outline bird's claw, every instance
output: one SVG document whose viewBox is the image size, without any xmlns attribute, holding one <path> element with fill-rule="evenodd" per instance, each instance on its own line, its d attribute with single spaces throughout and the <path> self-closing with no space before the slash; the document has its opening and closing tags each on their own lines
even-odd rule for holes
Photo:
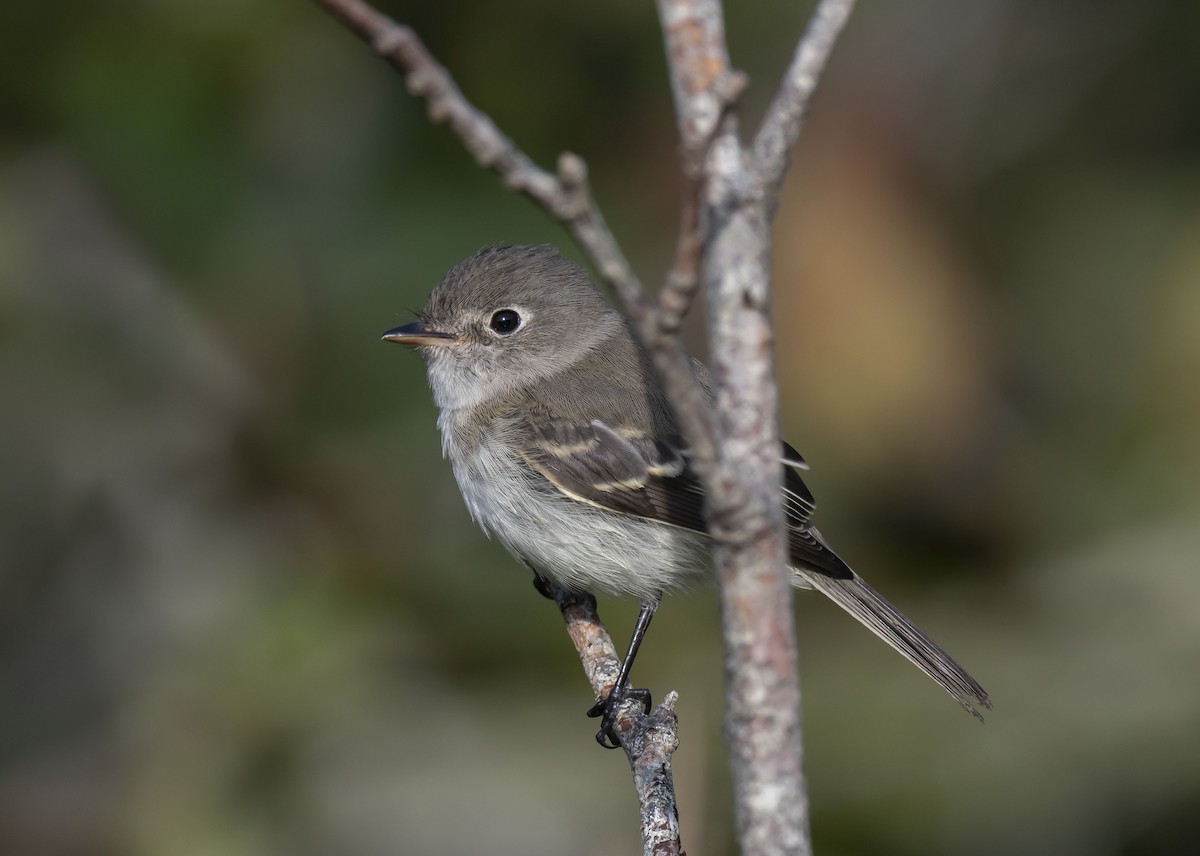
<svg viewBox="0 0 1200 856">
<path fill-rule="evenodd" d="M 600 728 L 596 735 L 596 741 L 605 749 L 616 749 L 621 746 L 615 729 L 617 711 L 623 702 L 630 698 L 640 701 L 643 707 L 644 713 L 649 714 L 652 708 L 651 695 L 648 689 L 625 686 L 614 686 L 606 698 L 598 701 L 587 711 L 587 716 L 593 718 L 601 718 Z"/>
</svg>

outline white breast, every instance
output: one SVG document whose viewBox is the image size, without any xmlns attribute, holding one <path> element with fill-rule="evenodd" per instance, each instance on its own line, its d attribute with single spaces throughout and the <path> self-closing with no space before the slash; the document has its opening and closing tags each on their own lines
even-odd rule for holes
<svg viewBox="0 0 1200 856">
<path fill-rule="evenodd" d="M 569 499 L 504 448 L 501 438 L 493 437 L 470 451 L 456 447 L 451 429 L 453 411 L 447 420 L 445 410 L 439 424 L 443 433 L 443 445 L 472 518 L 490 535 L 494 535 L 509 551 L 541 575 L 569 589 L 626 594 L 646 598 L 681 585 L 707 567 L 707 546 L 705 537 L 673 527 L 601 510 Z"/>
</svg>

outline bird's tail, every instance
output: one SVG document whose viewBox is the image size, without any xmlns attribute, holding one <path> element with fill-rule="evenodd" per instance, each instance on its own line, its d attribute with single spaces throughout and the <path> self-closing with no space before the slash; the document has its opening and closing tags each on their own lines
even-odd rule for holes
<svg viewBox="0 0 1200 856">
<path fill-rule="evenodd" d="M 888 601 L 854 573 L 845 578 L 837 578 L 803 568 L 795 570 L 804 582 L 826 595 L 945 689 L 969 712 L 982 722 L 983 718 L 978 708 L 991 709 L 991 703 L 987 693 L 969 673 Z"/>
</svg>

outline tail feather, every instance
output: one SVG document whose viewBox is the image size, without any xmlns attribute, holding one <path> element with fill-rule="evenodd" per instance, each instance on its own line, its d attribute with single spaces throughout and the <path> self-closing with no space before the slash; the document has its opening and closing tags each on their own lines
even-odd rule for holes
<svg viewBox="0 0 1200 856">
<path fill-rule="evenodd" d="M 845 578 L 835 578 L 819 572 L 798 568 L 796 572 L 810 585 L 830 598 L 951 694 L 961 706 L 982 722 L 983 718 L 978 708 L 991 709 L 991 703 L 987 693 L 971 675 L 922 631 L 881 595 L 855 574 Z"/>
</svg>

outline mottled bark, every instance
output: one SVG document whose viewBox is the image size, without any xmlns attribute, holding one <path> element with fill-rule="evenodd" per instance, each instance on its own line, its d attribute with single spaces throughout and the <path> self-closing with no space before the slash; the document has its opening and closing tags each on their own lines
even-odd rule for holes
<svg viewBox="0 0 1200 856">
<path fill-rule="evenodd" d="M 776 195 L 816 81 L 853 0 L 825 0 L 820 4 L 766 116 L 752 151 L 741 146 L 733 103 L 746 81 L 729 67 L 721 6 L 718 0 L 657 0 L 672 82 L 686 179 L 697 187 L 696 243 L 701 247 L 699 269 L 709 309 L 709 346 L 716 403 L 717 456 L 708 478 L 710 528 L 721 596 L 727 694 L 726 721 L 739 841 L 744 854 L 805 854 L 811 852 L 800 731 L 800 693 L 795 668 L 795 640 L 779 493 L 781 477 L 773 339 L 770 315 L 770 225 Z"/>
<path fill-rule="evenodd" d="M 671 755 L 678 747 L 676 706 L 678 695 L 672 691 L 647 716 L 638 700 L 630 698 L 622 704 L 616 717 L 615 730 L 630 763 L 640 808 L 644 855 L 675 856 L 682 853 L 671 767 Z M 621 662 L 609 634 L 599 618 L 595 599 L 590 595 L 575 595 L 552 589 L 585 672 L 597 699 L 606 697 L 615 683 Z"/>
</svg>

